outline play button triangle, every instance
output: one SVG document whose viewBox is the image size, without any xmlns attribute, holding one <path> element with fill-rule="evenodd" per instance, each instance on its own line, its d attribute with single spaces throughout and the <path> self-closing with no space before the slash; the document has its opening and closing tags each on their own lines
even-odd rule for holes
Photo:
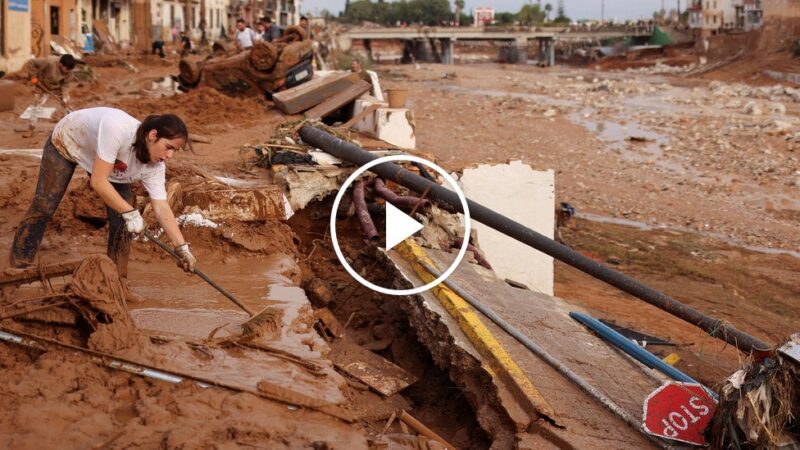
<svg viewBox="0 0 800 450">
<path fill-rule="evenodd" d="M 385 219 L 386 227 L 385 233 L 386 239 L 386 250 L 391 249 L 399 243 L 423 228 L 423 225 L 406 214 L 388 202 L 386 202 L 386 215 Z"/>
</svg>

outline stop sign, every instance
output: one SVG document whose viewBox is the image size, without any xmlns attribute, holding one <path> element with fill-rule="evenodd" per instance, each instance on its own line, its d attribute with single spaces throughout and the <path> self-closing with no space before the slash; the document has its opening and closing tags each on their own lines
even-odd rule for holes
<svg viewBox="0 0 800 450">
<path fill-rule="evenodd" d="M 661 437 L 698 445 L 706 445 L 703 433 L 715 412 L 717 403 L 700 384 L 669 381 L 654 391 L 645 399 L 643 407 L 643 427 L 646 432 Z"/>
</svg>

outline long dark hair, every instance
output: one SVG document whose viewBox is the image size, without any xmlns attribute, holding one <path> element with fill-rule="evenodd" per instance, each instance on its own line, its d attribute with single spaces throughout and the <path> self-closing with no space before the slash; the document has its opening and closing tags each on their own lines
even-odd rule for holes
<svg viewBox="0 0 800 450">
<path fill-rule="evenodd" d="M 162 138 L 171 139 L 183 138 L 188 142 L 188 129 L 186 125 L 177 115 L 171 114 L 165 114 L 161 115 L 150 115 L 145 118 L 137 129 L 135 140 L 132 146 L 139 161 L 146 164 L 150 162 L 150 157 L 146 142 L 147 136 L 151 130 L 156 130 L 157 134 L 157 140 Z"/>
</svg>

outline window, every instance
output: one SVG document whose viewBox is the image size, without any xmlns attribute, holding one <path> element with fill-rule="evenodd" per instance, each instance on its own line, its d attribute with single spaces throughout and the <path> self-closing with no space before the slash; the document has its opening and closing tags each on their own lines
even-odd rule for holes
<svg viewBox="0 0 800 450">
<path fill-rule="evenodd" d="M 59 31 L 59 6 L 50 6 L 50 31 L 51 35 L 56 35 L 60 34 Z"/>
</svg>

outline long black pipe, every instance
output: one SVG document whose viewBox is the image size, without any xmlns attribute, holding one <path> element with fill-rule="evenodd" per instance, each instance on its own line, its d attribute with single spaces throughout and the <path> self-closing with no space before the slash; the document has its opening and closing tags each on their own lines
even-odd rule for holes
<svg viewBox="0 0 800 450">
<path fill-rule="evenodd" d="M 704 330 L 714 337 L 722 340 L 745 352 L 757 350 L 767 350 L 769 346 L 756 338 L 741 331 L 722 320 L 708 316 L 626 275 L 597 263 L 574 250 L 549 238 L 474 201 L 467 200 L 471 218 L 584 272 Z M 456 193 L 392 163 L 382 163 L 371 168 L 370 171 L 384 178 L 395 182 L 418 193 L 422 193 L 429 189 L 428 199 L 448 205 L 455 211 L 462 212 L 461 203 Z M 304 142 L 329 153 L 343 160 L 349 161 L 360 166 L 379 158 L 359 147 L 314 127 L 307 125 L 300 128 L 300 135 Z"/>
</svg>

